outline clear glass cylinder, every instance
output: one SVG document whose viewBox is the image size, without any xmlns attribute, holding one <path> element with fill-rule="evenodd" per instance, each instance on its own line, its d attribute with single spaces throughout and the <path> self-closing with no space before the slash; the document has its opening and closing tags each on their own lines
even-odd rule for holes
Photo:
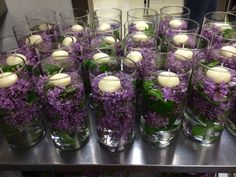
<svg viewBox="0 0 236 177">
<path fill-rule="evenodd" d="M 13 148 L 25 148 L 30 147 L 36 144 L 41 140 L 45 133 L 41 113 L 41 107 L 39 103 L 39 98 L 35 90 L 34 85 L 25 65 L 26 60 L 24 55 L 18 53 L 2 53 L 0 56 L 0 117 L 1 115 L 0 127 L 9 144 Z"/>
<path fill-rule="evenodd" d="M 166 51 L 167 43 L 168 39 L 173 37 L 174 35 L 183 33 L 188 34 L 198 34 L 199 30 L 199 24 L 195 21 L 190 19 L 182 18 L 166 17 L 166 23 L 165 29 L 163 33 L 162 40 L 162 52 L 168 52 Z"/>
<path fill-rule="evenodd" d="M 219 63 L 199 63 L 198 68 L 197 66 L 193 74 L 188 99 L 185 106 L 184 113 L 185 118 L 182 125 L 184 134 L 188 137 L 194 140 L 203 144 L 210 144 L 219 141 L 224 128 L 225 123 L 227 120 L 233 104 L 233 94 L 235 87 L 234 83 L 236 78 L 236 74 L 235 71 L 218 64 Z"/>
<path fill-rule="evenodd" d="M 44 32 L 47 32 L 51 34 L 54 34 L 55 29 L 59 34 L 59 29 L 57 24 L 56 13 L 54 10 L 50 9 L 37 9 L 29 12 L 27 12 L 25 16 L 27 21 L 29 25 L 32 30 L 36 30 Z"/>
<path fill-rule="evenodd" d="M 96 9 L 93 13 L 93 19 L 96 20 L 100 18 L 110 19 L 120 22 L 122 25 L 122 10 L 117 8 L 103 8 L 101 9 Z"/>
<path fill-rule="evenodd" d="M 194 65 L 198 62 L 201 61 L 205 61 L 207 58 L 209 50 L 209 47 L 210 43 L 208 39 L 201 35 L 196 34 L 180 33 L 181 34 L 177 34 L 172 37 L 168 39 L 167 44 L 168 42 L 168 56 L 167 61 L 173 61 L 177 59 L 181 59 L 180 55 L 184 57 L 182 60 L 187 59 L 192 62 L 192 65 Z M 175 64 L 173 63 L 168 63 L 174 67 Z M 182 62 L 183 64 L 186 62 Z M 176 54 L 177 56 L 177 57 L 175 56 Z"/>
<path fill-rule="evenodd" d="M 169 68 L 164 67 L 161 69 L 159 69 L 153 72 L 149 72 L 144 78 L 143 85 L 143 95 L 142 93 L 143 101 L 143 111 L 141 119 L 140 130 L 143 140 L 154 146 L 163 148 L 169 145 L 174 141 L 175 141 L 180 129 L 183 116 L 183 110 L 185 101 L 187 97 L 188 86 L 191 74 L 191 70 L 184 71 L 182 70 L 174 71 Z M 162 58 L 158 59 L 162 61 Z"/>
<path fill-rule="evenodd" d="M 157 11 L 153 9 L 147 8 L 136 8 L 132 9 L 129 9 L 127 12 L 127 20 L 128 22 L 136 20 L 146 20 L 151 22 L 155 24 L 158 24 L 159 20 L 158 18 L 159 18 Z"/>
<path fill-rule="evenodd" d="M 178 6 L 166 6 L 160 9 L 160 21 L 158 31 L 158 35 L 161 36 L 163 35 L 167 26 L 168 26 L 169 20 L 170 17 L 175 18 L 189 18 L 190 13 L 190 9 L 186 8 L 188 7 Z"/>
<path fill-rule="evenodd" d="M 127 58 L 112 58 L 112 59 L 104 57 L 98 60 L 90 66 L 90 78 L 92 90 L 92 101 L 95 108 L 96 124 L 98 139 L 99 143 L 103 146 L 108 150 L 112 152 L 125 150 L 124 149 L 132 143 L 134 138 L 135 122 L 135 87 L 134 83 L 136 79 L 136 64 Z M 126 63 L 131 63 L 133 67 L 129 67 Z M 105 59 L 106 63 L 104 63 Z"/>
<path fill-rule="evenodd" d="M 234 101 L 235 99 L 234 103 L 233 108 L 229 117 L 227 120 L 226 124 L 226 128 L 230 134 L 236 137 L 236 108 L 235 110 L 236 104 L 236 94 L 234 94 L 234 98 L 235 96 Z"/>
<path fill-rule="evenodd" d="M 214 11 L 216 12 L 210 12 L 205 15 L 202 27 L 201 34 L 207 38 L 211 41 L 211 44 L 214 44 L 220 42 L 221 38 L 219 40 L 218 36 L 222 36 L 224 38 L 231 38 L 235 37 L 234 34 L 235 36 L 234 32 L 236 28 L 236 15 L 232 13 L 228 12 L 218 11 Z"/>
<path fill-rule="evenodd" d="M 63 31 L 65 35 L 73 35 L 77 37 L 82 37 L 87 34 L 89 25 L 90 23 L 89 14 L 87 10 L 84 11 L 80 9 L 74 9 L 72 10 L 66 10 L 61 12 L 60 15 L 62 27 Z"/>
<path fill-rule="evenodd" d="M 61 61 L 51 57 L 48 57 L 40 62 L 38 66 L 33 70 L 35 71 L 34 75 L 37 76 L 36 81 L 36 85 L 37 91 L 44 105 L 44 110 L 46 113 L 46 122 L 49 128 L 50 135 L 53 142 L 56 147 L 61 150 L 75 150 L 80 148 L 88 142 L 89 136 L 89 124 L 86 106 L 85 93 L 83 82 L 79 75 L 80 71 L 73 60 L 68 59 L 65 61 Z"/>
</svg>

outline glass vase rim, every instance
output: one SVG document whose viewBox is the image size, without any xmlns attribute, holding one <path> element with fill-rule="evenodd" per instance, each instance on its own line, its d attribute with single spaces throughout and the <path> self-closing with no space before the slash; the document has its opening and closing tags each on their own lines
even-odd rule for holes
<svg viewBox="0 0 236 177">
<path fill-rule="evenodd" d="M 182 14 L 174 15 L 175 14 L 171 15 L 173 14 L 168 14 L 161 12 L 164 10 L 162 9 L 171 8 L 175 8 L 173 7 L 181 8 L 185 10 L 187 10 L 187 12 L 181 15 L 185 15 L 188 14 L 189 16 L 190 12 L 190 9 L 188 7 L 184 6 L 165 6 L 161 8 L 160 11 L 160 15 L 169 16 L 178 16 Z"/>
</svg>

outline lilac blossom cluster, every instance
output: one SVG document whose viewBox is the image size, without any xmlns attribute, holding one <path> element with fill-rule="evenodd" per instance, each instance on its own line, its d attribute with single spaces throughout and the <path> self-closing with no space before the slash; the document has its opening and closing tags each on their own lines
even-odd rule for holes
<svg viewBox="0 0 236 177">
<path fill-rule="evenodd" d="M 126 47 L 129 51 L 130 50 L 133 48 L 144 48 L 155 49 L 156 47 L 157 42 L 155 37 L 153 36 L 148 37 L 147 41 L 144 42 L 140 41 L 134 41 L 132 37 L 132 33 L 130 36 L 128 36 L 125 42 L 126 43 Z"/>
<path fill-rule="evenodd" d="M 83 127 L 87 122 L 87 112 L 85 106 L 85 99 L 84 88 L 82 83 L 77 82 L 65 88 L 53 86 L 48 83 L 48 77 L 46 76 L 39 77 L 36 85 L 38 94 L 39 94 L 45 105 L 45 108 L 48 115 L 48 121 L 50 128 L 61 131 L 65 131 L 71 133 L 75 132 L 78 127 Z M 68 88 L 70 91 L 68 94 L 67 91 Z"/>
<path fill-rule="evenodd" d="M 96 106 L 97 130 L 100 141 L 104 139 L 104 142 L 108 141 L 109 136 L 112 141 L 116 141 L 124 144 L 120 146 L 128 145 L 132 139 L 134 133 L 135 123 L 135 108 L 134 104 L 135 100 L 135 90 L 133 84 L 134 79 L 130 76 L 121 72 L 117 73 L 113 75 L 121 79 L 121 88 L 117 91 L 112 93 L 106 92 L 101 91 L 98 87 L 98 83 L 101 79 L 105 77 L 105 74 L 101 74 L 96 77 L 91 81 L 93 97 L 93 101 Z"/>
</svg>

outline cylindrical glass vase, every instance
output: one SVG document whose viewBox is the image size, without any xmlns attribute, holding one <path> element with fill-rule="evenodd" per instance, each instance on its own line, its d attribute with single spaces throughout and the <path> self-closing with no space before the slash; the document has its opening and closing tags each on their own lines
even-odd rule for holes
<svg viewBox="0 0 236 177">
<path fill-rule="evenodd" d="M 126 36 L 133 33 L 138 32 L 143 32 L 148 35 L 154 35 L 155 33 L 156 28 L 156 24 L 155 24 L 152 22 L 145 20 L 131 20 L 133 21 L 126 22 L 124 25 L 124 32 L 125 36 Z"/>
<path fill-rule="evenodd" d="M 104 8 L 102 9 L 96 9 L 93 13 L 93 20 L 95 20 L 95 21 L 100 18 L 110 19 L 115 20 L 121 23 L 122 25 L 122 10 L 117 8 Z"/>
<path fill-rule="evenodd" d="M 38 143 L 43 137 L 45 132 L 40 113 L 41 107 L 39 104 L 39 98 L 34 88 L 34 85 L 28 72 L 25 65 L 25 58 L 22 54 L 16 53 L 6 53 L 1 55 L 0 56 L 0 117 L 1 115 L 0 127 L 10 146 L 14 148 L 25 148 L 30 147 Z"/>
<path fill-rule="evenodd" d="M 133 63 L 134 67 L 130 68 L 123 63 L 128 62 L 132 63 L 131 59 L 125 58 L 114 58 L 111 60 L 108 58 L 102 58 L 90 66 L 90 78 L 92 90 L 92 99 L 95 109 L 94 109 L 96 117 L 96 125 L 99 143 L 103 146 L 108 150 L 112 152 L 125 150 L 124 149 L 132 143 L 134 138 L 135 122 L 135 87 L 134 83 L 136 79 L 136 69 L 134 61 Z M 100 64 L 101 60 L 108 60 L 110 61 L 104 64 Z"/>
<path fill-rule="evenodd" d="M 183 131 L 186 136 L 194 140 L 203 144 L 208 144 L 219 141 L 222 133 L 224 129 L 224 125 L 228 117 L 230 112 L 233 105 L 233 93 L 235 88 L 235 84 L 236 75 L 235 71 L 218 64 L 218 63 L 200 63 L 196 69 L 193 73 L 191 84 L 187 102 L 185 107 L 184 114 L 185 118 L 183 122 Z"/>
<path fill-rule="evenodd" d="M 52 140 L 54 144 L 58 149 L 67 151 L 70 150 L 76 150 L 80 148 L 88 142 L 89 136 L 89 125 L 85 97 L 85 92 L 83 83 L 79 75 L 80 72 L 75 65 L 74 61 L 66 60 L 68 61 L 59 61 L 54 58 L 50 57 L 41 61 L 38 66 L 39 68 L 35 67 L 35 76 L 37 73 L 38 77 L 36 80 L 36 87 L 39 94 L 44 105 L 44 109 L 46 113 L 46 122 L 49 128 L 50 135 Z"/>
<path fill-rule="evenodd" d="M 179 70 L 174 72 L 168 68 L 164 68 L 164 70 L 157 70 L 154 72 L 149 72 L 145 77 L 143 83 L 143 95 L 142 93 L 143 101 L 143 111 L 141 119 L 140 130 L 143 139 L 151 145 L 163 148 L 169 145 L 174 141 L 175 141 L 180 129 L 183 116 L 183 111 L 184 105 L 187 95 L 189 80 L 190 80 L 191 70 L 185 70 L 187 71 Z"/>
</svg>

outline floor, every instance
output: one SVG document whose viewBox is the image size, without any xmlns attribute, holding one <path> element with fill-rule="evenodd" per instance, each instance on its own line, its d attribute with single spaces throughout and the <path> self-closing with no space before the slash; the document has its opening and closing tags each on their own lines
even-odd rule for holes
<svg viewBox="0 0 236 177">
<path fill-rule="evenodd" d="M 106 8 L 110 8 L 115 7 L 121 9 L 123 12 L 123 22 L 127 21 L 126 20 L 126 13 L 128 9 L 140 7 L 144 7 L 144 0 L 93 0 L 94 9 Z M 150 8 L 157 10 L 158 14 L 160 9 L 161 8 L 164 6 L 184 5 L 183 4 L 183 0 L 150 0 Z"/>
</svg>

